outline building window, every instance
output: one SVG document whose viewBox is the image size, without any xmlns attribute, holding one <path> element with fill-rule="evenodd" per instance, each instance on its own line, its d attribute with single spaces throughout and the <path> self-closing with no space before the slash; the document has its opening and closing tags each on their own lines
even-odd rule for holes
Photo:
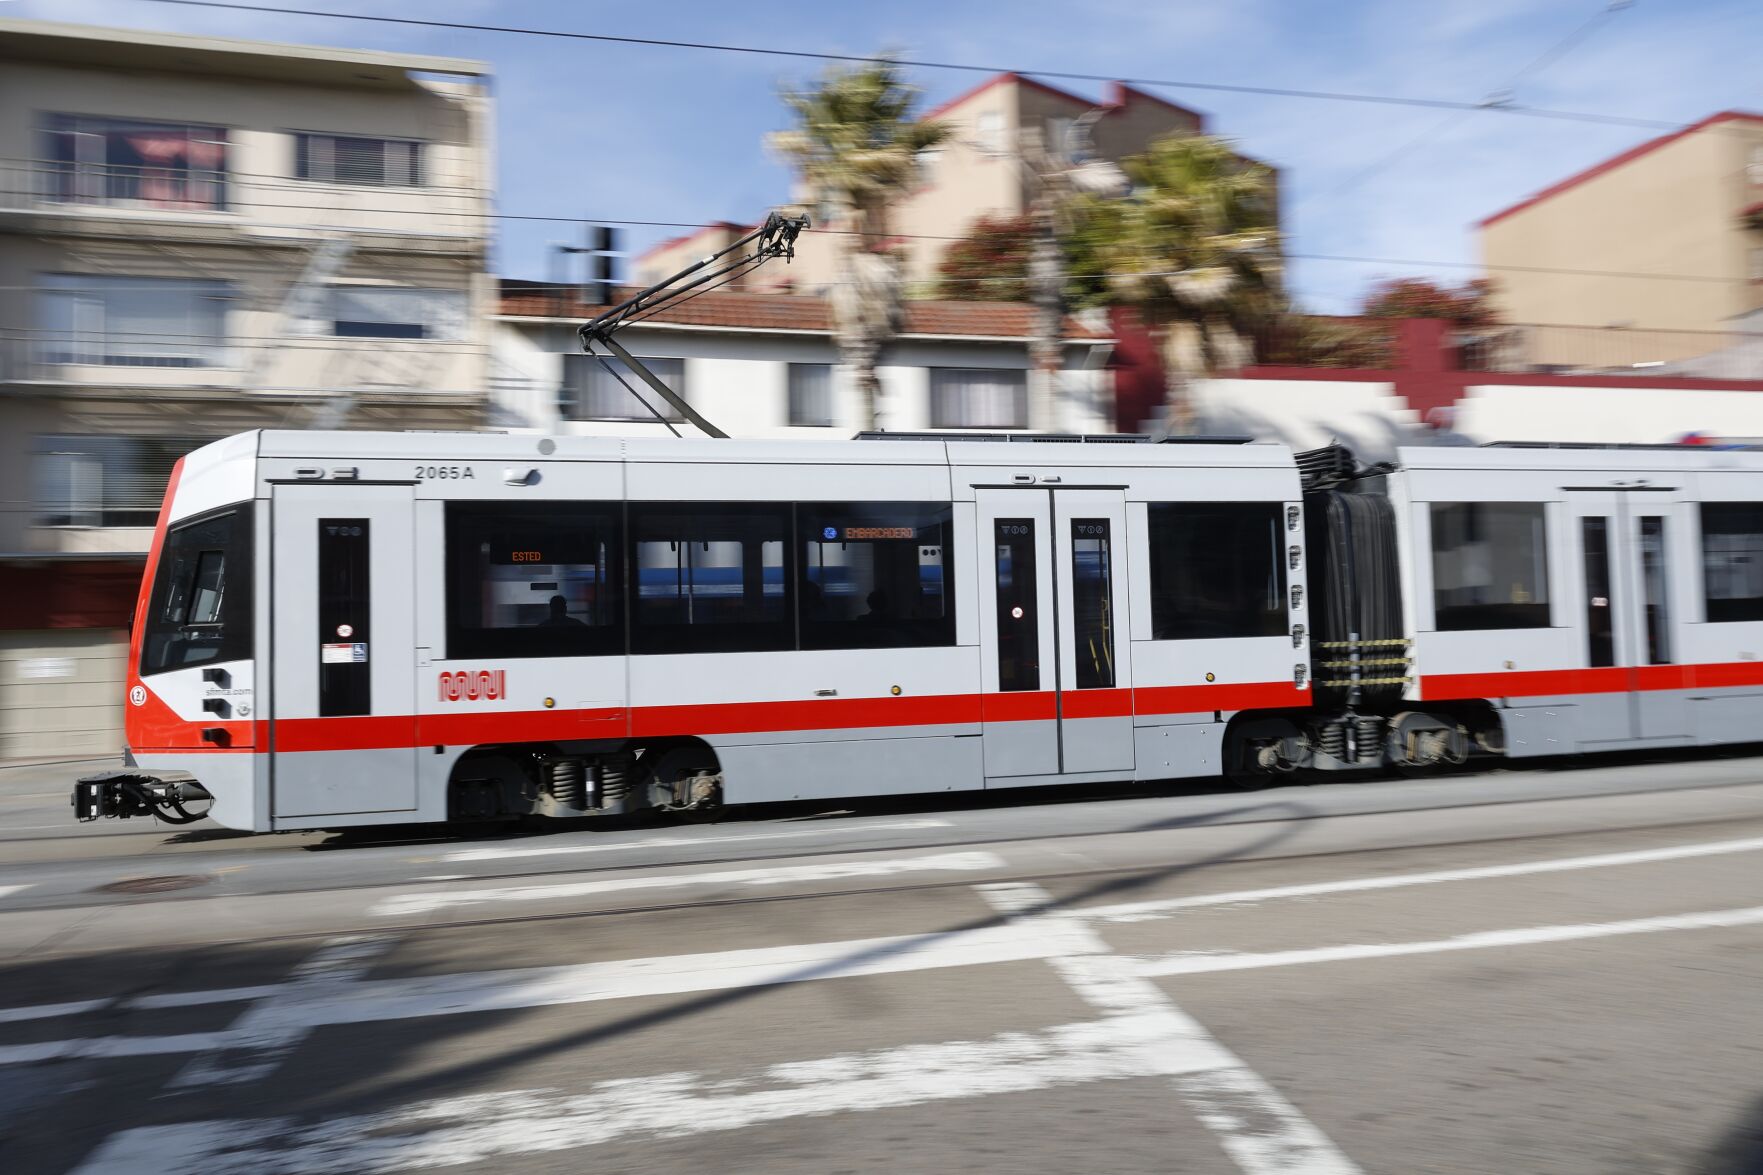
<svg viewBox="0 0 1763 1175">
<path fill-rule="evenodd" d="M 1027 372 L 1019 369 L 931 368 L 930 373 L 930 427 L 954 429 L 1023 429 L 1027 427 Z"/>
<path fill-rule="evenodd" d="M 465 291 L 400 287 L 333 286 L 327 290 L 321 318 L 309 325 L 309 333 L 324 333 L 338 337 L 422 339 L 456 341 L 466 337 L 467 297 Z"/>
<path fill-rule="evenodd" d="M 792 426 L 829 427 L 833 425 L 833 365 L 817 363 L 789 363 L 788 368 L 788 424 Z"/>
<path fill-rule="evenodd" d="M 178 458 L 207 441 L 199 439 L 163 437 L 106 437 L 49 435 L 36 437 L 34 448 L 34 524 L 53 527 L 153 527 L 170 474 Z"/>
<path fill-rule="evenodd" d="M 144 207 L 172 210 L 223 211 L 226 207 L 226 170 L 227 132 L 218 127 L 53 114 L 42 125 L 43 163 L 39 181 L 41 198 L 57 202 Z"/>
<path fill-rule="evenodd" d="M 447 657 L 456 658 L 553 657 L 624 653 L 622 504 L 566 503 L 452 503 L 447 503 Z"/>
<path fill-rule="evenodd" d="M 1755 185 L 1763 185 L 1763 143 L 1751 147 L 1747 171 L 1749 182 Z"/>
<path fill-rule="evenodd" d="M 1203 639 L 1283 635 L 1288 631 L 1282 505 L 1278 503 L 1150 503 L 1147 508 L 1152 640 Z"/>
<path fill-rule="evenodd" d="M 561 401 L 562 414 L 567 419 L 593 421 L 681 421 L 681 415 L 624 363 L 618 359 L 584 355 L 566 355 Z M 642 363 L 673 392 L 685 398 L 684 359 L 640 357 Z"/>
<path fill-rule="evenodd" d="M 1703 576 L 1707 622 L 1763 621 L 1763 502 L 1709 502 L 1700 506 Z"/>
<path fill-rule="evenodd" d="M 1005 149 L 1002 113 L 995 111 L 988 111 L 979 114 L 975 122 L 976 140 L 980 150 L 988 154 L 995 155 L 1003 153 Z"/>
<path fill-rule="evenodd" d="M 252 658 L 252 562 L 253 556 L 251 507 L 247 504 L 174 526 L 168 533 L 150 599 L 143 632 L 140 673 L 144 676 L 197 665 L 244 660 Z"/>
<path fill-rule="evenodd" d="M 54 274 L 39 278 L 39 358 L 44 363 L 155 367 L 224 367 L 229 359 L 224 321 L 233 290 L 228 282 L 171 278 Z"/>
<path fill-rule="evenodd" d="M 1046 120 L 1046 138 L 1045 149 L 1049 157 L 1056 161 L 1075 161 L 1072 138 L 1074 119 L 1070 117 L 1051 117 Z"/>
<path fill-rule="evenodd" d="M 295 175 L 297 179 L 350 185 L 414 187 L 422 184 L 421 143 L 403 140 L 302 133 L 295 135 Z"/>
<path fill-rule="evenodd" d="M 802 649 L 951 646 L 955 644 L 954 611 L 951 584 L 952 508 L 949 504 L 871 503 L 803 503 L 796 508 L 803 563 L 797 593 Z"/>
<path fill-rule="evenodd" d="M 1548 591 L 1545 510 L 1543 503 L 1432 503 L 1430 507 L 1435 624 L 1437 631 L 1546 628 L 1551 622 Z"/>
<path fill-rule="evenodd" d="M 633 558 L 637 584 L 631 643 L 632 654 L 785 650 L 795 646 L 786 564 L 791 508 L 783 504 L 728 505 L 711 503 L 641 504 L 630 506 Z"/>
</svg>

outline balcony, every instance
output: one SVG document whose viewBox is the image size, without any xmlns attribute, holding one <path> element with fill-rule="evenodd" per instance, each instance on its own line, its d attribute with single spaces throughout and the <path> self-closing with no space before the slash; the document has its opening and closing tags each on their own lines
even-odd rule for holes
<svg viewBox="0 0 1763 1175">
<path fill-rule="evenodd" d="M 85 205 L 159 212 L 227 212 L 227 175 L 225 170 L 196 168 L 182 165 L 134 165 L 33 161 L 23 161 L 27 187 L 37 203 Z"/>
<path fill-rule="evenodd" d="M 241 381 L 239 350 L 226 339 L 127 332 L 59 332 L 12 328 L 0 332 L 0 383 L 42 383 L 84 386 L 167 388 L 237 388 Z"/>
<path fill-rule="evenodd" d="M 0 159 L 0 227 L 41 233 L 178 240 L 307 247 L 319 236 L 345 231 L 356 238 L 356 248 L 456 255 L 481 253 L 490 238 L 489 202 L 483 190 L 464 185 L 376 186 L 248 174 L 181 165 L 87 163 L 37 159 Z"/>
</svg>

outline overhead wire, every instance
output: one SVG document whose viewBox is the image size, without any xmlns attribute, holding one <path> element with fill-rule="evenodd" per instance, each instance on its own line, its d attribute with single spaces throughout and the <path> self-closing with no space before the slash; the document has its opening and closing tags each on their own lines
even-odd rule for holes
<svg viewBox="0 0 1763 1175">
<path fill-rule="evenodd" d="M 1525 79 L 1558 59 L 1581 42 L 1618 12 L 1630 6 L 1630 0 L 1607 0 L 1602 8 L 1526 65 L 1488 96 L 1487 106 L 1494 104 L 1493 99 L 1502 91 L 1510 93 Z M 1386 169 L 1410 151 L 1461 123 L 1468 114 L 1468 110 L 1457 110 L 1449 113 L 1440 121 L 1379 159 L 1369 164 L 1326 191 L 1309 194 L 1297 203 L 1300 207 L 1315 200 L 1333 197 L 1353 188 Z"/>
<path fill-rule="evenodd" d="M 1111 82 L 1168 89 L 1240 94 L 1310 100 L 1469 111 L 1485 110 L 1528 117 L 1666 130 L 1681 129 L 1682 123 L 1597 112 L 1467 102 L 1459 100 L 1200 81 L 1191 79 L 1132 77 L 1072 71 L 874 55 L 836 53 L 762 46 L 443 20 L 232 2 L 228 0 L 139 0 L 143 3 L 297 16 L 370 23 L 665 48 L 855 64 L 891 64 L 913 68 L 991 74 L 1010 73 L 1070 81 Z"/>
</svg>

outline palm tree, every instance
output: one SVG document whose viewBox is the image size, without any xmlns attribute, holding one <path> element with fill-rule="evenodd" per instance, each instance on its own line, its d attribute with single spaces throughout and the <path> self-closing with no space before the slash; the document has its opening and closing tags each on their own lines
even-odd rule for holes
<svg viewBox="0 0 1763 1175">
<path fill-rule="evenodd" d="M 861 428 L 875 428 L 879 384 L 875 370 L 881 349 L 899 328 L 902 294 L 898 259 L 888 251 L 888 207 L 917 177 L 917 153 L 944 140 L 950 132 L 941 124 L 916 121 L 912 114 L 919 92 L 901 81 L 896 64 L 884 61 L 848 69 L 831 67 L 816 86 L 783 95 L 795 119 L 795 127 L 769 136 L 770 146 L 795 165 L 813 202 L 832 213 L 832 223 L 842 228 L 840 271 L 829 302 L 841 362 L 852 370 L 859 396 Z"/>
<path fill-rule="evenodd" d="M 1074 204 L 1068 263 L 1074 303 L 1093 305 L 1125 305 L 1136 309 L 1158 342 L 1168 375 L 1166 423 L 1171 432 L 1192 432 L 1194 417 L 1189 380 L 1237 367 L 1249 357 L 1253 337 L 1280 305 L 1281 265 L 1271 170 L 1240 157 L 1224 141 L 1200 135 L 1158 139 L 1145 154 L 1122 161 L 1133 188 L 1127 198 L 1080 197 Z"/>
</svg>

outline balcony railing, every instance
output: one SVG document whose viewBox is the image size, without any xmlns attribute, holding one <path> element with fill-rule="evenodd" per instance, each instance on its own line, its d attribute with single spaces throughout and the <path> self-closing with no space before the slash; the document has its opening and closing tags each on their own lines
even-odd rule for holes
<svg viewBox="0 0 1763 1175">
<path fill-rule="evenodd" d="M 120 165 L 37 160 L 10 161 L 6 166 L 8 203 L 65 204 L 168 211 L 222 212 L 228 209 L 228 176 L 224 170 L 199 169 L 179 164 L 157 165 Z"/>
<path fill-rule="evenodd" d="M 97 367 L 127 369 L 177 369 L 226 368 L 236 365 L 237 349 L 229 340 L 213 336 L 139 332 L 70 332 L 14 329 L 0 334 L 0 379 L 53 379 L 65 376 L 68 367 Z"/>
<path fill-rule="evenodd" d="M 469 185 L 434 183 L 417 186 L 380 186 L 327 182 L 171 165 L 107 165 L 17 158 L 0 160 L 0 209 L 92 212 L 98 210 L 176 215 L 227 213 L 250 222 L 301 229 L 486 240 L 491 232 L 490 205 L 485 191 Z"/>
</svg>

